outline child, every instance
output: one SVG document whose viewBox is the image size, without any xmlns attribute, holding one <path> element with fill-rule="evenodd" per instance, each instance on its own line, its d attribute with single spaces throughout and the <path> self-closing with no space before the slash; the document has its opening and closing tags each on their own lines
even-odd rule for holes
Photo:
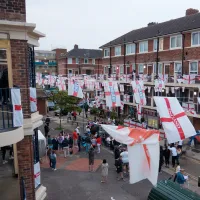
<svg viewBox="0 0 200 200">
<path fill-rule="evenodd" d="M 106 159 L 104 159 L 101 167 L 102 169 L 102 179 L 101 183 L 103 183 L 107 182 L 108 170 L 109 166 L 107 162 L 106 163 Z"/>
<path fill-rule="evenodd" d="M 51 160 L 52 170 L 56 171 L 57 170 L 56 167 L 56 156 L 57 158 L 55 151 L 56 150 L 53 150 L 50 156 Z"/>
</svg>

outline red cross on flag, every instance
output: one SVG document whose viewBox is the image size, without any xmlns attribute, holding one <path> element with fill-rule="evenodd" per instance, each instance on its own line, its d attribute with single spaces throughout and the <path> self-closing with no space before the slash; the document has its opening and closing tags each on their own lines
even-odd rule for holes
<svg viewBox="0 0 200 200">
<path fill-rule="evenodd" d="M 195 107 L 193 103 L 182 103 L 182 108 L 183 106 L 184 111 L 188 112 L 190 114 L 195 116 L 196 114 Z"/>
<path fill-rule="evenodd" d="M 37 101 L 36 92 L 36 88 L 34 88 L 30 87 L 30 106 L 31 112 L 36 112 L 37 110 Z"/>
<path fill-rule="evenodd" d="M 23 116 L 21 102 L 21 96 L 20 89 L 14 88 L 12 88 L 11 91 L 11 96 L 13 108 L 13 126 L 15 127 L 19 127 L 23 126 Z"/>
<path fill-rule="evenodd" d="M 162 92 L 162 89 L 166 88 L 165 87 L 164 81 L 160 79 L 156 79 L 155 82 L 155 92 L 159 92 L 157 91 Z"/>
<path fill-rule="evenodd" d="M 163 74 L 159 73 L 159 75 L 158 75 L 160 80 L 164 81 L 164 83 L 167 83 L 168 81 L 168 74 Z"/>
<path fill-rule="evenodd" d="M 107 125 L 101 125 L 104 130 L 109 134 L 117 141 L 123 144 L 129 145 L 128 146 L 128 153 L 130 173 L 130 183 L 132 184 L 140 181 L 147 178 L 153 185 L 157 184 L 158 173 L 159 161 L 159 131 L 155 130 L 149 130 L 137 128 L 122 127 Z"/>
<path fill-rule="evenodd" d="M 154 97 L 154 100 L 156 104 L 158 113 L 159 113 L 162 124 L 165 132 L 168 143 L 174 143 L 178 141 L 183 140 L 197 134 L 193 126 L 188 118 L 185 113 L 183 109 L 179 103 L 176 97 Z"/>
<path fill-rule="evenodd" d="M 130 119 L 124 119 L 124 126 L 129 127 L 130 127 Z"/>
<path fill-rule="evenodd" d="M 144 106 L 145 104 L 146 106 L 146 99 L 144 85 L 142 80 L 135 80 L 137 81 L 132 81 L 131 83 L 133 88 L 134 96 L 136 103 Z"/>
<path fill-rule="evenodd" d="M 195 78 L 196 74 L 192 74 L 188 75 L 183 75 L 183 83 L 186 84 L 194 84 L 195 82 Z"/>
<path fill-rule="evenodd" d="M 68 84 L 68 94 L 69 96 L 73 96 L 83 99 L 83 95 L 82 88 L 81 88 L 76 80 L 69 79 Z"/>
<path fill-rule="evenodd" d="M 138 120 L 141 121 L 142 115 L 142 109 L 141 105 L 137 104 L 136 105 L 137 110 Z"/>
<path fill-rule="evenodd" d="M 117 82 L 113 82 L 109 81 L 111 82 L 106 82 L 104 87 L 106 99 L 106 106 L 110 108 L 113 107 L 121 107 L 120 93 L 119 92 Z"/>
</svg>

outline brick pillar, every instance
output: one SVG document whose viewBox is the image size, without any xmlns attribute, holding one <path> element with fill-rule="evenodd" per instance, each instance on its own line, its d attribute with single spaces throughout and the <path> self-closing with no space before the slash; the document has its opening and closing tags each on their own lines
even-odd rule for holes
<svg viewBox="0 0 200 200">
<path fill-rule="evenodd" d="M 25 0 L 1 0 L 0 3 L 0 20 L 18 21 L 25 22 L 26 20 L 26 9 Z"/>
<path fill-rule="evenodd" d="M 35 196 L 34 179 L 34 173 L 33 162 L 34 164 L 33 157 L 33 147 L 32 136 L 25 136 L 23 140 L 17 143 L 18 162 L 19 170 L 19 181 L 22 176 L 24 178 L 26 193 L 26 199 L 29 200 L 35 200 Z M 22 197 L 22 194 L 21 195 Z"/>
</svg>

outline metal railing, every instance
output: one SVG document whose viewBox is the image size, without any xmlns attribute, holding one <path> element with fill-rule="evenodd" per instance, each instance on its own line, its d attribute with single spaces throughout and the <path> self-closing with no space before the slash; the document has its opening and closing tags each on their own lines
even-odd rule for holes
<svg viewBox="0 0 200 200">
<path fill-rule="evenodd" d="M 13 127 L 13 108 L 11 98 L 11 92 L 10 88 L 0 88 L 0 130 L 11 128 Z"/>
</svg>

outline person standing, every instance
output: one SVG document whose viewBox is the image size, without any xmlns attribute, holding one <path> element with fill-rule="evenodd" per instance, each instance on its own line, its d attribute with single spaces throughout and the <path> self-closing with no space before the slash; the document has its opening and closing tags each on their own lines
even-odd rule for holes
<svg viewBox="0 0 200 200">
<path fill-rule="evenodd" d="M 66 158 L 68 154 L 69 157 L 69 144 L 68 139 L 66 134 L 64 137 L 63 143 L 62 141 L 62 145 L 64 153 L 64 157 Z"/>
<path fill-rule="evenodd" d="M 102 179 L 101 183 L 103 183 L 107 182 L 108 172 L 109 165 L 108 164 L 106 160 L 107 159 L 104 159 L 102 164 L 101 167 L 102 171 L 101 176 L 102 174 Z"/>
<path fill-rule="evenodd" d="M 74 147 L 77 147 L 77 142 L 78 136 L 76 130 L 74 130 L 73 135 L 73 143 Z"/>
<path fill-rule="evenodd" d="M 50 157 L 51 159 L 52 168 L 54 171 L 57 170 L 56 167 L 56 163 L 57 157 L 55 151 L 53 150 Z"/>
<path fill-rule="evenodd" d="M 9 162 L 5 160 L 6 150 L 6 146 L 2 147 L 1 146 L 1 150 L 3 163 L 4 164 L 5 164 Z"/>
<path fill-rule="evenodd" d="M 52 142 L 53 146 L 53 150 L 58 150 L 58 141 L 56 137 L 54 135 Z"/>
<path fill-rule="evenodd" d="M 77 139 L 78 146 L 78 150 L 80 153 L 81 149 L 81 143 L 82 137 L 81 139 L 80 133 L 76 134 L 78 135 L 78 141 Z"/>
<path fill-rule="evenodd" d="M 52 149 L 50 147 L 47 152 L 47 154 L 49 161 L 50 168 L 52 168 L 52 164 L 51 159 Z"/>
<path fill-rule="evenodd" d="M 169 167 L 170 151 L 167 147 L 168 146 L 165 146 L 165 150 L 163 152 L 165 160 L 165 166 L 168 167 Z"/>
<path fill-rule="evenodd" d="M 74 110 L 73 115 L 74 121 L 76 121 L 77 115 L 77 114 Z"/>
<path fill-rule="evenodd" d="M 93 136 L 91 140 L 92 145 L 95 150 L 97 143 L 95 136 Z"/>
<path fill-rule="evenodd" d="M 89 172 L 94 171 L 94 149 L 92 145 L 91 145 L 88 153 L 89 157 Z"/>
<path fill-rule="evenodd" d="M 53 148 L 52 140 L 50 135 L 48 135 L 48 141 L 47 139 L 48 144 L 48 148 L 51 149 Z"/>
<path fill-rule="evenodd" d="M 48 136 L 49 130 L 50 132 L 49 125 L 47 124 L 45 124 L 44 129 L 46 139 Z"/>
<path fill-rule="evenodd" d="M 45 118 L 45 122 L 49 127 L 50 121 L 50 119 L 48 115 L 47 116 L 46 120 Z"/>
<path fill-rule="evenodd" d="M 163 148 L 164 147 L 160 146 L 160 154 L 159 167 L 159 172 L 161 172 L 161 170 L 163 163 Z"/>
<path fill-rule="evenodd" d="M 172 167 L 174 168 L 177 161 L 177 151 L 175 147 L 174 148 L 174 144 L 171 144 L 168 148 L 172 153 Z"/>
<path fill-rule="evenodd" d="M 122 157 L 123 166 L 126 173 L 128 173 L 129 169 L 129 162 L 128 153 L 127 149 L 121 153 L 120 156 L 121 157 Z"/>
<path fill-rule="evenodd" d="M 101 149 L 101 137 L 99 136 L 98 135 L 96 141 L 97 145 L 97 149 L 98 147 L 97 152 L 98 153 L 100 153 Z"/>
<path fill-rule="evenodd" d="M 115 165 L 117 169 L 118 176 L 118 180 L 122 180 L 120 179 L 124 180 L 123 173 L 123 165 L 122 156 L 120 156 L 118 160 L 117 158 Z"/>
<path fill-rule="evenodd" d="M 180 140 L 178 143 L 178 148 L 182 150 L 183 140 Z"/>
<path fill-rule="evenodd" d="M 77 134 L 80 134 L 79 126 L 77 126 L 77 128 L 75 130 Z"/>
<path fill-rule="evenodd" d="M 64 136 L 60 133 L 58 137 L 58 143 L 60 152 L 62 149 L 63 151 L 63 145 L 62 145 L 64 138 Z"/>
</svg>

